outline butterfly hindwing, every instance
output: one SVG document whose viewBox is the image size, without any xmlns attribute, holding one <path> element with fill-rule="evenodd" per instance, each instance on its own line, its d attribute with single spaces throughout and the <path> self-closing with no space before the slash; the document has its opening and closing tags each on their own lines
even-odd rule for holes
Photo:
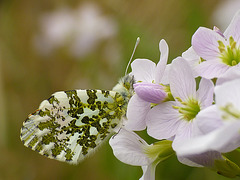
<svg viewBox="0 0 240 180">
<path fill-rule="evenodd" d="M 70 91 L 62 91 L 54 93 L 49 99 L 42 102 L 38 110 L 28 116 L 21 130 L 21 139 L 24 143 L 24 145 L 50 158 L 75 164 L 82 160 L 86 156 L 90 154 L 113 130 L 120 122 L 121 118 L 126 112 L 126 108 L 124 107 L 125 99 L 117 91 L 89 90 L 72 90 Z"/>
</svg>

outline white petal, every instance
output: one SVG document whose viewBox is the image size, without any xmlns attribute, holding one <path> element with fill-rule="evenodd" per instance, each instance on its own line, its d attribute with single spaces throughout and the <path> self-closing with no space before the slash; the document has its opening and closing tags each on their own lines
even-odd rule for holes
<svg viewBox="0 0 240 180">
<path fill-rule="evenodd" d="M 200 58 L 196 53 L 192 47 L 192 45 L 189 49 L 182 53 L 182 56 L 185 60 L 190 61 L 195 60 L 196 62 L 195 66 L 197 63 L 198 65 L 198 63 L 200 59 Z"/>
<path fill-rule="evenodd" d="M 195 125 L 196 127 L 195 123 L 184 121 L 183 120 L 181 124 L 180 124 L 174 139 L 173 142 L 172 146 L 175 151 L 175 147 L 180 145 L 184 142 L 190 139 L 193 135 L 194 131 L 193 132 L 194 128 L 193 126 Z"/>
<path fill-rule="evenodd" d="M 218 159 L 221 158 L 221 154 L 218 152 L 213 151 L 215 152 L 210 151 L 212 152 L 205 152 L 201 154 L 196 153 L 196 154 L 181 156 L 182 155 L 178 155 L 178 160 L 182 163 L 187 165 L 196 167 L 200 167 L 204 166 L 211 167 L 214 165 L 214 161 L 215 161 L 217 157 Z M 178 149 L 182 147 L 184 143 L 190 141 L 198 136 L 202 135 L 202 133 L 199 129 L 197 125 L 196 120 L 194 120 L 194 121 L 186 123 L 185 125 L 181 125 L 181 128 L 180 126 L 178 132 L 176 135 L 172 145 L 173 149 L 178 153 Z"/>
<path fill-rule="evenodd" d="M 226 43 L 226 41 L 222 36 L 210 29 L 202 27 L 200 27 L 194 34 L 192 38 L 192 46 L 195 52 L 201 57 L 206 60 L 210 60 L 215 59 L 218 57 L 219 57 L 220 52 L 218 48 L 219 44 L 218 45 L 218 41 L 223 41 L 221 42 Z"/>
<path fill-rule="evenodd" d="M 155 173 L 156 165 L 158 164 L 151 164 L 147 166 L 142 166 L 143 174 L 143 176 L 138 180 L 155 180 Z"/>
<path fill-rule="evenodd" d="M 169 74 L 169 79 L 171 92 L 174 97 L 179 97 L 184 101 L 190 98 L 195 98 L 196 96 L 196 84 L 191 67 L 189 65 L 183 58 L 176 58 L 171 64 L 171 68 Z"/>
<path fill-rule="evenodd" d="M 180 162 L 189 166 L 198 167 L 210 167 L 210 168 L 214 166 L 214 164 L 215 160 L 219 159 L 223 159 L 223 158 L 219 152 L 215 151 L 210 151 L 200 154 L 196 154 L 188 156 L 178 156 L 178 159 Z"/>
<path fill-rule="evenodd" d="M 205 61 L 199 64 L 195 69 L 198 75 L 207 79 L 212 79 L 220 76 L 226 72 L 229 68 L 229 66 L 223 63 L 221 63 L 219 59 L 214 59 L 210 61 Z"/>
<path fill-rule="evenodd" d="M 240 66 L 236 66 L 229 68 L 226 72 L 217 79 L 216 85 L 220 85 L 226 82 L 228 82 L 232 80 L 239 79 L 240 79 Z"/>
<path fill-rule="evenodd" d="M 135 80 L 137 81 L 148 82 L 152 82 L 155 78 L 155 72 L 156 64 L 153 62 L 147 59 L 136 59 L 131 63 L 132 73 L 130 74 L 134 75 Z"/>
<path fill-rule="evenodd" d="M 131 165 L 138 166 L 143 166 L 147 165 L 151 163 L 151 160 L 144 154 L 143 149 L 145 146 L 149 146 L 148 145 L 143 139 L 133 132 L 128 131 L 122 128 L 117 134 L 113 135 L 109 141 L 109 143 L 113 150 L 114 155 L 121 161 L 124 163 Z"/>
<path fill-rule="evenodd" d="M 215 135 L 216 139 L 212 144 L 212 149 L 217 151 L 225 153 L 228 152 L 232 151 L 240 146 L 240 122 L 238 121 L 231 123 L 227 125 L 226 125 L 220 129 L 215 132 Z"/>
<path fill-rule="evenodd" d="M 204 153 L 210 151 L 216 151 L 226 153 L 224 152 L 229 152 L 235 149 L 240 146 L 240 132 L 239 134 L 240 126 L 240 122 L 236 121 L 236 122 L 223 126 L 212 132 L 205 135 L 199 136 L 183 143 L 181 147 L 179 145 L 176 150 L 179 156 L 187 156 L 191 155 Z"/>
<path fill-rule="evenodd" d="M 148 111 L 149 113 L 150 107 L 150 103 L 145 101 L 140 98 L 135 94 L 136 95 L 133 95 L 128 104 L 127 114 L 127 118 L 128 118 L 127 122 L 125 125 L 126 128 L 130 130 L 138 131 L 143 130 L 146 128 L 146 118 Z"/>
<path fill-rule="evenodd" d="M 147 131 L 149 135 L 155 138 L 160 140 L 162 139 L 166 139 L 170 138 L 175 135 L 179 126 L 179 125 L 182 121 L 178 119 L 180 119 L 179 115 L 178 110 L 174 109 L 172 106 L 177 104 L 174 102 L 170 101 L 168 102 L 162 103 L 152 108 L 147 115 Z"/>
<path fill-rule="evenodd" d="M 163 85 L 169 84 L 169 74 L 171 67 L 170 69 L 171 65 L 172 64 L 167 64 L 167 65 L 164 72 L 163 76 L 161 80 L 161 84 L 165 84 Z"/>
<path fill-rule="evenodd" d="M 206 134 L 211 132 L 223 126 L 224 123 L 223 122 L 221 118 L 221 114 L 219 110 L 216 105 L 212 105 L 200 111 L 197 115 L 195 121 L 196 122 L 198 127 L 202 133 L 202 134 Z"/>
<path fill-rule="evenodd" d="M 194 167 L 203 167 L 203 166 L 191 160 L 190 159 L 183 156 L 177 156 L 179 162 L 181 162 L 183 164 Z"/>
<path fill-rule="evenodd" d="M 155 81 L 156 83 L 160 83 L 164 73 L 168 59 L 168 57 L 169 49 L 167 44 L 165 40 L 163 39 L 162 39 L 159 44 L 159 49 L 161 54 L 160 59 L 160 60 L 157 65 L 155 72 Z"/>
<path fill-rule="evenodd" d="M 201 62 L 200 58 L 193 49 L 191 46 L 189 49 L 182 53 L 182 57 L 188 62 L 193 71 L 194 77 L 197 77 L 198 75 L 195 69 L 198 64 L 199 66 L 200 61 Z"/>
<path fill-rule="evenodd" d="M 217 106 L 224 107 L 230 103 L 234 105 L 234 107 L 238 109 L 239 112 L 240 110 L 240 79 L 236 79 L 238 80 L 232 80 L 234 81 L 227 82 L 219 86 L 217 86 L 215 87 L 216 101 Z"/>
<path fill-rule="evenodd" d="M 228 39 L 231 35 L 232 36 L 239 46 L 240 42 L 240 11 L 238 11 L 233 18 L 231 22 L 228 27 L 224 33 L 224 34 Z"/>
<path fill-rule="evenodd" d="M 201 104 L 201 108 L 204 108 L 209 106 L 212 105 L 213 101 L 213 97 L 214 85 L 212 81 L 204 78 L 202 78 L 200 82 L 198 91 L 197 92 L 198 98 Z"/>
</svg>

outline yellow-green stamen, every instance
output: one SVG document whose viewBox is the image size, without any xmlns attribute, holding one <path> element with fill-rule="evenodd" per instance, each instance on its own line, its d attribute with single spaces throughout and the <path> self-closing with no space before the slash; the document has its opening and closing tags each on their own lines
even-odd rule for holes
<svg viewBox="0 0 240 180">
<path fill-rule="evenodd" d="M 169 85 L 165 85 L 161 84 L 164 88 L 164 90 L 167 94 L 167 96 L 164 101 L 164 102 L 169 101 L 174 101 L 174 97 L 173 97 L 171 92 L 170 87 Z"/>
<path fill-rule="evenodd" d="M 225 120 L 232 119 L 232 118 L 236 119 L 234 118 L 238 119 L 240 118 L 240 114 L 239 110 L 238 110 L 235 108 L 234 108 L 233 104 L 228 104 L 225 106 L 220 108 L 221 110 L 225 112 L 223 116 L 221 117 Z"/>
<path fill-rule="evenodd" d="M 218 41 L 219 46 L 218 48 L 221 54 L 220 57 L 221 58 L 223 63 L 229 65 L 229 66 L 233 66 L 237 65 L 240 61 L 240 49 L 237 45 L 236 47 L 236 40 L 235 42 L 232 36 L 229 39 L 229 45 L 225 46 L 223 42 L 222 41 Z"/>
<path fill-rule="evenodd" d="M 199 111 L 200 113 L 200 106 L 199 102 L 195 99 L 191 98 L 184 102 L 179 98 L 175 98 L 183 105 L 181 106 L 173 106 L 174 109 L 178 109 L 179 112 L 184 120 L 190 121 L 194 119 L 198 113 Z"/>
<path fill-rule="evenodd" d="M 155 143 L 149 146 L 144 147 L 144 152 L 147 156 L 149 158 L 152 160 L 153 160 L 153 164 L 158 164 L 158 163 L 163 161 L 167 159 L 176 153 L 174 151 L 172 148 L 172 141 L 167 140 L 163 140 L 161 141 L 155 142 Z"/>
</svg>

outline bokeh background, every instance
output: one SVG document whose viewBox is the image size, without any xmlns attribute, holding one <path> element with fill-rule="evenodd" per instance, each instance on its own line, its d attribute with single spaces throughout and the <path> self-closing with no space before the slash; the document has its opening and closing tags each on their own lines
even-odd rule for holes
<svg viewBox="0 0 240 180">
<path fill-rule="evenodd" d="M 76 166 L 49 159 L 23 146 L 19 138 L 20 129 L 28 114 L 36 110 L 41 101 L 49 97 L 52 93 L 62 90 L 95 88 L 93 89 L 111 89 L 124 74 L 127 63 L 130 57 L 137 37 L 141 37 L 141 42 L 133 58 L 147 58 L 157 62 L 159 58 L 158 42 L 163 38 L 167 41 L 170 49 L 169 62 L 191 46 L 191 37 L 199 26 L 203 26 L 211 28 L 215 25 L 224 31 L 233 15 L 240 7 L 239 0 L 160 0 L 144 1 L 134 0 L 130 1 L 124 0 L 109 0 L 93 1 L 71 0 L 67 1 L 59 0 L 0 0 L 0 180 L 38 180 L 42 179 L 73 180 L 130 180 L 139 179 L 142 174 L 141 168 L 123 164 L 114 157 L 108 142 L 104 143 L 95 154 Z M 156 179 L 170 180 L 174 179 L 181 180 L 215 180 L 222 180 L 226 179 L 207 169 L 190 167 L 180 164 L 174 156 L 166 161 L 158 165 L 156 172 Z M 140 134 L 150 143 L 155 142 L 144 133 Z"/>
</svg>

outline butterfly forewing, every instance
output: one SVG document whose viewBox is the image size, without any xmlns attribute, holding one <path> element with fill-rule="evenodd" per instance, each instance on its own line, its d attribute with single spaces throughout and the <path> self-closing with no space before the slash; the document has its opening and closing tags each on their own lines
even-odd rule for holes
<svg viewBox="0 0 240 180">
<path fill-rule="evenodd" d="M 119 123 L 122 116 L 126 114 L 126 110 L 124 107 L 123 109 L 124 99 L 119 93 L 114 91 L 92 90 L 74 90 L 70 91 L 61 91 L 53 94 L 48 100 L 44 100 L 40 105 L 39 109 L 32 114 L 30 114 L 24 123 L 21 132 L 21 139 L 24 143 L 24 145 L 50 158 L 53 158 L 62 161 L 66 161 L 70 163 L 77 163 L 92 152 L 113 130 Z"/>
</svg>

